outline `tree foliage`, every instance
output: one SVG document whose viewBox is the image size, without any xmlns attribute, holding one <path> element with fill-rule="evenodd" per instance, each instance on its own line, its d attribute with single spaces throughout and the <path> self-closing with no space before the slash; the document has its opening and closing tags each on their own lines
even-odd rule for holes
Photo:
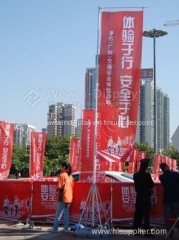
<svg viewBox="0 0 179 240">
<path fill-rule="evenodd" d="M 20 172 L 23 177 L 28 177 L 29 173 L 29 151 L 25 148 L 19 148 L 19 147 L 14 145 L 13 147 L 13 151 L 12 164 L 10 173 L 13 175 L 14 175 L 18 172 Z"/>
<path fill-rule="evenodd" d="M 173 159 L 177 160 L 179 163 L 179 153 L 177 149 L 173 146 L 169 146 L 169 147 L 165 149 L 162 153 L 164 155 L 168 156 Z"/>
<path fill-rule="evenodd" d="M 136 147 L 139 151 L 145 151 L 147 154 L 147 158 L 152 159 L 153 159 L 154 155 L 154 151 L 152 147 L 149 147 L 151 146 L 147 143 L 138 143 L 137 142 Z"/>
<path fill-rule="evenodd" d="M 47 140 L 45 150 L 44 172 L 44 176 L 55 175 L 59 170 L 62 161 L 68 161 L 70 138 L 68 137 L 53 136 L 55 137 L 51 137 L 47 138 Z M 14 175 L 18 172 L 20 172 L 22 177 L 28 177 L 29 175 L 29 157 L 30 159 L 29 149 L 24 148 L 13 145 L 13 150 L 12 165 L 11 167 L 10 174 Z"/>
</svg>

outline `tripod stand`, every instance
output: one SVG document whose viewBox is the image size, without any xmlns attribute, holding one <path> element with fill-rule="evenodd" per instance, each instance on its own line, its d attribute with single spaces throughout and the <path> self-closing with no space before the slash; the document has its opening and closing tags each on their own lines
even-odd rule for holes
<svg viewBox="0 0 179 240">
<path fill-rule="evenodd" d="M 97 186 L 96 183 L 92 183 L 92 185 L 91 186 L 85 202 L 85 204 L 80 217 L 79 224 L 80 224 L 83 218 L 85 212 L 87 209 L 87 217 L 89 217 L 90 219 L 90 214 L 91 212 L 91 224 L 94 229 L 96 223 L 97 225 L 99 220 L 99 225 L 101 229 L 103 226 L 102 222 L 101 213 L 104 217 L 104 219 L 103 219 L 105 224 L 107 223 L 107 219 L 103 204 L 101 199 L 99 191 Z"/>
</svg>

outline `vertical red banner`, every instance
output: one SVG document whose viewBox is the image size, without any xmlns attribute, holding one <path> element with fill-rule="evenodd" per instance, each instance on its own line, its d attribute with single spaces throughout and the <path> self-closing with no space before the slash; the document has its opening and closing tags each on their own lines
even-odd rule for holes
<svg viewBox="0 0 179 240">
<path fill-rule="evenodd" d="M 154 175 L 155 174 L 159 174 L 160 169 L 160 165 L 162 162 L 163 156 L 160 154 L 156 154 L 154 155 L 153 170 Z"/>
<path fill-rule="evenodd" d="M 171 167 L 173 171 L 177 171 L 177 160 L 173 159 L 172 160 L 172 167 Z"/>
<path fill-rule="evenodd" d="M 99 78 L 98 101 L 98 123 L 97 146 L 98 159 L 99 159 L 101 167 L 99 170 L 103 169 L 105 165 L 105 161 L 114 162 L 123 161 L 133 161 L 133 157 L 131 153 L 135 140 L 138 112 L 139 98 L 140 84 L 141 62 L 143 22 L 143 11 L 125 11 L 123 12 L 102 12 L 101 21 L 101 30 L 99 66 Z"/>
<path fill-rule="evenodd" d="M 139 171 L 140 167 L 140 160 L 146 158 L 147 155 L 146 152 L 137 150 L 137 151 L 136 155 L 137 153 L 136 158 L 136 163 L 137 167 L 136 171 Z"/>
<path fill-rule="evenodd" d="M 92 180 L 93 173 L 94 153 L 94 140 L 95 114 L 94 110 L 83 110 L 82 130 L 81 147 L 81 181 L 86 181 L 91 182 Z"/>
<path fill-rule="evenodd" d="M 5 122 L 4 121 L 0 121 L 0 180 L 3 180 L 7 178 L 8 177 L 11 166 L 12 160 L 13 139 L 14 133 L 14 124 Z"/>
<path fill-rule="evenodd" d="M 131 173 L 132 174 L 136 171 L 137 167 L 137 153 L 138 153 L 137 149 L 134 149 L 133 154 L 133 160 L 128 163 L 128 173 Z"/>
<path fill-rule="evenodd" d="M 72 172 L 75 172 L 80 171 L 81 159 L 81 141 L 80 139 L 76 137 L 72 137 L 70 140 L 70 163 L 72 167 Z"/>
<path fill-rule="evenodd" d="M 44 157 L 45 151 L 46 137 L 46 133 L 42 132 L 32 132 L 31 135 L 31 139 L 30 156 L 30 161 L 29 176 L 34 179 L 37 180 L 43 178 Z"/>
</svg>

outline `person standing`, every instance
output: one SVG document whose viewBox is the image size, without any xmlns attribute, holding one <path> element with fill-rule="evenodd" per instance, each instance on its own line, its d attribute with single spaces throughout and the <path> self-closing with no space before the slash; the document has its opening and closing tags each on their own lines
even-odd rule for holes
<svg viewBox="0 0 179 240">
<path fill-rule="evenodd" d="M 59 176 L 57 187 L 58 192 L 59 190 L 59 194 L 58 201 L 56 211 L 52 232 L 58 232 L 58 227 L 60 219 L 63 213 L 64 219 L 63 224 L 64 230 L 68 230 L 69 224 L 69 208 L 71 203 L 73 199 L 73 187 L 74 183 L 73 178 L 71 174 L 71 165 L 68 163 L 67 162 L 63 162 L 61 166 L 62 166 L 62 170 Z"/>
<path fill-rule="evenodd" d="M 150 232 L 150 225 L 149 221 L 150 219 L 151 201 L 151 191 L 154 186 L 154 183 L 151 177 L 151 174 L 147 172 L 148 166 L 150 159 L 146 158 L 140 161 L 140 168 L 138 172 L 134 173 L 133 177 L 136 193 L 136 197 L 135 210 L 134 215 L 133 228 L 135 232 L 135 235 L 139 235 L 140 233 L 142 218 L 144 221 L 144 230 L 145 236 L 151 235 Z"/>
<path fill-rule="evenodd" d="M 163 195 L 164 214 L 164 218 L 167 232 L 169 232 L 170 228 L 172 227 L 172 223 L 168 222 L 168 219 L 171 218 L 177 218 L 179 215 L 179 173 L 174 171 L 171 171 L 169 167 L 166 163 L 161 163 L 160 166 L 161 171 L 162 169 L 163 174 L 159 176 L 160 181 L 163 187 L 164 192 Z M 173 234 L 173 230 L 171 233 L 171 238 Z"/>
</svg>

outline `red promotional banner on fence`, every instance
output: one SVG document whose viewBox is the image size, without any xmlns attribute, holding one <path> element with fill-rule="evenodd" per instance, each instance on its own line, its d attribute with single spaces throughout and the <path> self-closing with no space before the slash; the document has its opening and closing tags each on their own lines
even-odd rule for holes
<svg viewBox="0 0 179 240">
<path fill-rule="evenodd" d="M 81 141 L 80 139 L 76 137 L 72 137 L 70 141 L 70 163 L 72 167 L 72 172 L 75 172 L 80 171 L 81 159 Z"/>
<path fill-rule="evenodd" d="M 43 181 L 33 181 L 29 179 L 22 180 L 10 180 L 0 181 L 0 190 L 1 194 L 0 203 L 0 219 L 4 219 L 14 221 L 21 220 L 25 221 L 27 217 L 34 221 L 41 222 L 39 221 L 53 222 L 58 198 L 58 192 L 56 189 L 56 178 L 51 179 L 43 179 Z M 103 223 L 117 222 L 120 227 L 122 222 L 130 226 L 133 222 L 136 195 L 135 188 L 133 183 L 101 183 L 97 185 L 96 193 L 99 198 L 94 200 L 95 223 L 99 223 L 99 215 Z M 80 220 L 81 218 L 81 222 L 85 224 L 91 224 L 92 220 L 92 209 L 93 205 L 92 198 L 93 190 L 91 187 L 91 183 L 87 183 L 75 182 L 74 189 L 74 200 L 71 205 L 70 210 L 70 220 L 71 224 Z M 163 224 L 163 206 L 162 202 L 163 198 L 163 190 L 161 184 L 155 184 L 154 189 L 153 187 L 151 202 L 152 200 L 151 215 L 150 220 L 152 225 Z"/>
<path fill-rule="evenodd" d="M 88 182 L 92 180 L 93 167 L 94 157 L 94 131 L 95 123 L 94 125 L 95 118 L 95 114 L 94 110 L 83 110 L 82 130 L 81 149 L 81 180 L 84 181 L 88 181 Z M 88 172 L 90 173 L 85 173 Z"/>
<path fill-rule="evenodd" d="M 28 181 L 29 180 L 24 181 L 18 180 L 14 180 L 10 180 L 0 181 L 0 190 L 1 194 L 0 203 L 0 218 L 2 219 L 14 221 L 20 220 L 24 220 L 28 217 L 30 218 L 32 210 L 32 193 L 33 195 L 32 188 L 32 182 Z"/>
<path fill-rule="evenodd" d="M 99 65 L 99 78 L 98 101 L 98 122 L 97 151 L 100 162 L 101 168 L 105 165 L 105 161 L 115 162 L 122 161 L 133 161 L 133 147 L 135 140 L 138 113 L 140 82 L 141 62 L 142 40 L 143 11 L 125 11 L 123 12 L 102 12 L 101 27 L 101 31 Z"/>
<path fill-rule="evenodd" d="M 115 221 L 120 223 L 124 222 L 128 222 L 128 226 L 133 224 L 133 220 L 135 205 L 136 195 L 135 188 L 133 183 L 123 183 L 121 184 L 113 184 L 113 193 L 115 193 L 115 197 L 112 198 L 113 202 L 112 201 L 113 208 L 113 212 L 112 214 L 113 218 L 113 222 Z M 150 220 L 151 224 L 155 225 L 163 223 L 164 219 L 163 218 L 163 205 L 162 201 L 163 191 L 161 184 L 155 184 L 154 188 L 152 189 L 151 204 L 152 202 Z M 120 201 L 120 207 L 114 207 L 119 203 Z"/>
<path fill-rule="evenodd" d="M 56 206 L 58 199 L 58 192 L 56 189 L 57 182 L 49 181 L 35 181 L 33 184 L 33 199 L 32 208 L 33 210 L 32 215 L 32 219 L 37 220 L 45 220 L 48 222 L 53 221 L 55 213 Z"/>
<path fill-rule="evenodd" d="M 14 128 L 14 124 L 5 122 L 4 121 L 0 121 L 0 180 L 6 179 L 8 177 L 11 165 L 12 155 L 13 142 Z"/>
<path fill-rule="evenodd" d="M 37 180 L 43 178 L 43 177 L 44 157 L 46 140 L 46 133 L 36 132 L 32 132 L 31 135 L 31 139 L 30 156 L 30 161 L 29 176 L 32 178 Z"/>
</svg>

